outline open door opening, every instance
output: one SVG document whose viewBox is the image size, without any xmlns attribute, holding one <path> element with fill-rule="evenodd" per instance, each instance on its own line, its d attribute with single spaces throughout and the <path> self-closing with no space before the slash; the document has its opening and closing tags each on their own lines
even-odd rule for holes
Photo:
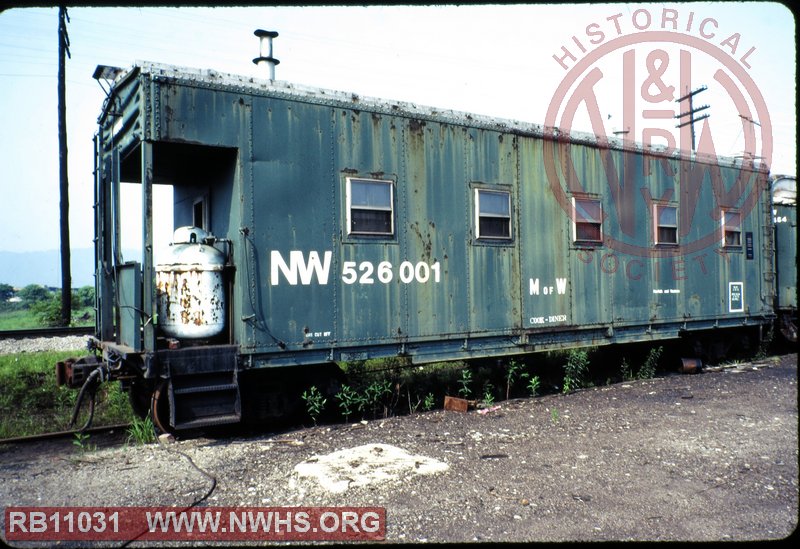
<svg viewBox="0 0 800 549">
<path fill-rule="evenodd" d="M 196 233 L 203 235 L 203 245 L 218 246 L 225 259 L 224 264 L 232 263 L 232 249 L 230 235 L 230 222 L 237 154 L 234 149 L 179 143 L 146 143 L 140 145 L 120 163 L 120 189 L 114 193 L 116 201 L 114 226 L 117 232 L 115 256 L 117 308 L 115 318 L 119 343 L 135 350 L 153 351 L 166 345 L 162 340 L 166 335 L 159 328 L 159 311 L 157 305 L 162 289 L 157 281 L 158 266 L 175 261 L 174 238 L 180 228 L 197 228 Z M 222 291 L 227 296 L 231 294 L 232 273 L 225 268 L 221 279 Z M 214 342 L 229 342 L 232 336 L 228 327 Z M 195 323 L 198 314 L 184 314 L 180 317 Z M 230 312 L 225 310 L 223 323 L 230 327 Z M 148 175 L 143 181 L 142 172 Z"/>
</svg>

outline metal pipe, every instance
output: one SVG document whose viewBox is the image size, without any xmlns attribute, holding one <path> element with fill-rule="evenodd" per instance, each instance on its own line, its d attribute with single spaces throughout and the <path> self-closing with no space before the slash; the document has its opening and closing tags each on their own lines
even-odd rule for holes
<svg viewBox="0 0 800 549">
<path fill-rule="evenodd" d="M 259 57 L 253 59 L 254 64 L 259 65 L 263 63 L 266 64 L 269 70 L 269 77 L 270 81 L 275 81 L 275 68 L 280 62 L 279 60 L 273 57 L 273 44 L 272 40 L 279 35 L 278 32 L 259 29 L 254 31 L 254 35 L 258 37 L 260 41 L 259 53 Z"/>
</svg>

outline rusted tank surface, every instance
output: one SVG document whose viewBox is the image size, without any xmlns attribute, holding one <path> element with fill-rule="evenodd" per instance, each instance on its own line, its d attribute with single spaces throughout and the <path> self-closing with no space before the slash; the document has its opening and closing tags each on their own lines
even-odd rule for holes
<svg viewBox="0 0 800 549">
<path fill-rule="evenodd" d="M 225 328 L 226 308 L 225 289 L 223 277 L 225 258 L 223 253 L 207 243 L 208 233 L 196 227 L 183 227 L 175 230 L 167 261 L 157 265 L 157 292 L 159 323 L 165 335 L 180 339 L 211 338 L 220 334 Z"/>
</svg>

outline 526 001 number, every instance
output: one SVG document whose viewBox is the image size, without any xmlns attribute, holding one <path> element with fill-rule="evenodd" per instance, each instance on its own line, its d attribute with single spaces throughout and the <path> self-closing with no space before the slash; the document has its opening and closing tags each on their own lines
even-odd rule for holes
<svg viewBox="0 0 800 549">
<path fill-rule="evenodd" d="M 441 269 L 439 261 L 431 264 L 421 261 L 415 264 L 409 261 L 403 261 L 396 270 L 390 261 L 382 261 L 376 265 L 369 261 L 356 262 L 347 260 L 343 264 L 341 278 L 344 283 L 349 285 L 357 283 L 362 284 L 373 284 L 377 282 L 387 284 L 396 279 L 405 284 L 415 282 L 424 284 L 429 282 L 440 283 Z"/>
</svg>

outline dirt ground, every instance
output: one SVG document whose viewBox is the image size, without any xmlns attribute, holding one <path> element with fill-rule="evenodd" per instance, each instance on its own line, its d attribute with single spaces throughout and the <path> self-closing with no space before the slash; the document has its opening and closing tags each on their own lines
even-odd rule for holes
<svg viewBox="0 0 800 549">
<path fill-rule="evenodd" d="M 345 425 L 329 425 L 251 436 L 185 439 L 173 444 L 77 451 L 70 440 L 35 446 L 0 445 L 0 505 L 190 505 L 206 496 L 200 506 L 378 506 L 386 508 L 387 542 L 664 541 L 731 541 L 784 539 L 794 533 L 798 520 L 798 415 L 796 354 L 692 375 L 674 375 L 533 398 L 500 402 L 500 407 L 487 413 L 439 411 Z M 389 474 L 377 475 L 363 459 L 363 445 L 387 445 L 372 453 L 408 452 L 417 466 L 403 469 L 396 460 Z M 338 463 L 338 483 L 307 475 L 307 466 L 340 455 L 351 457 Z"/>
</svg>

